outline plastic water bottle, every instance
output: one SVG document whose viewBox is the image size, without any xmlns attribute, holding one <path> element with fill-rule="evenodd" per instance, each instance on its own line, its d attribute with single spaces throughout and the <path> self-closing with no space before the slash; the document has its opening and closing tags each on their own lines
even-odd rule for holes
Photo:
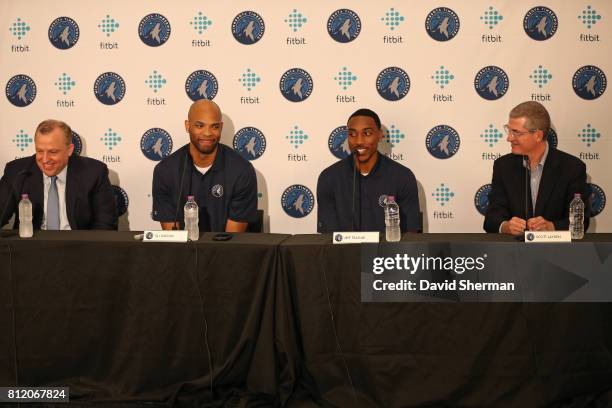
<svg viewBox="0 0 612 408">
<path fill-rule="evenodd" d="M 387 196 L 387 202 L 385 208 L 386 242 L 396 242 L 400 241 L 401 236 L 400 223 L 400 214 L 399 205 L 395 201 L 395 196 Z"/>
<path fill-rule="evenodd" d="M 32 204 L 29 198 L 28 194 L 22 194 L 21 199 L 18 205 L 19 217 L 19 236 L 22 238 L 29 238 L 33 236 L 33 227 Z"/>
<path fill-rule="evenodd" d="M 188 232 L 188 240 L 195 241 L 199 239 L 199 211 L 198 206 L 194 199 L 194 196 L 190 195 L 184 207 L 184 218 L 185 228 Z"/>
<path fill-rule="evenodd" d="M 584 235 L 584 212 L 585 206 L 583 202 L 579 193 L 575 193 L 573 199 L 570 204 L 569 215 L 569 229 L 571 233 L 571 237 L 574 241 L 574 239 L 582 239 Z"/>
</svg>

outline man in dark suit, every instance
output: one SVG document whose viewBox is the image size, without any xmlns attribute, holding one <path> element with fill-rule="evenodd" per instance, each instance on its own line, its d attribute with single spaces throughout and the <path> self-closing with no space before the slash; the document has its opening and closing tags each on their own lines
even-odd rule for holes
<svg viewBox="0 0 612 408">
<path fill-rule="evenodd" d="M 0 201 L 3 211 L 0 215 L 0 226 L 5 225 L 15 213 L 14 229 L 18 227 L 19 222 L 18 205 L 21 194 L 28 194 L 33 208 L 33 229 L 63 230 L 92 229 L 117 229 L 117 215 L 115 199 L 109 179 L 106 165 L 94 159 L 73 155 L 74 146 L 71 141 L 72 132 L 69 126 L 63 122 L 55 120 L 45 120 L 38 125 L 34 139 L 36 152 L 34 156 L 15 160 L 6 164 L 4 174 L 0 182 Z"/>
<path fill-rule="evenodd" d="M 498 158 L 494 163 L 492 183 L 492 189 L 489 195 L 489 204 L 485 215 L 484 230 L 491 233 L 502 233 L 517 236 L 523 234 L 525 230 L 542 231 L 567 230 L 569 226 L 569 205 L 575 193 L 580 193 L 585 206 L 585 232 L 589 224 L 589 206 L 586 179 L 586 166 L 581 160 L 549 145 L 546 138 L 550 125 L 550 117 L 544 106 L 536 102 L 523 102 L 511 110 L 506 127 L 507 140 L 511 145 L 511 153 Z"/>
</svg>

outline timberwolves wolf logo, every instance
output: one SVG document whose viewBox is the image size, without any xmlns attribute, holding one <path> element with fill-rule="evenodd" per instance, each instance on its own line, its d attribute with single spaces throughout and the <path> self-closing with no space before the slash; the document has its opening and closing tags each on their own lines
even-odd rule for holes
<svg viewBox="0 0 612 408">
<path fill-rule="evenodd" d="M 172 138 L 166 130 L 159 128 L 153 128 L 146 131 L 142 136 L 140 145 L 142 153 L 149 159 L 155 161 L 159 161 L 166 157 L 171 153 L 173 146 Z"/>
<path fill-rule="evenodd" d="M 348 143 L 348 135 L 346 126 L 341 126 L 334 129 L 331 133 L 328 139 L 328 146 L 330 151 L 333 155 L 339 159 L 343 159 L 349 156 L 351 153 Z"/>
<path fill-rule="evenodd" d="M 127 212 L 129 201 L 127 193 L 121 187 L 113 185 L 112 187 L 115 199 L 117 211 L 119 217 L 123 215 Z"/>
<path fill-rule="evenodd" d="M 281 199 L 281 204 L 284 211 L 290 216 L 296 218 L 301 218 L 306 216 L 311 212 L 314 207 L 314 195 L 308 188 L 302 185 L 297 184 L 289 187 L 283 192 Z"/>
<path fill-rule="evenodd" d="M 396 67 L 388 67 L 379 73 L 376 82 L 376 87 L 380 96 L 389 101 L 397 101 L 406 96 L 410 88 L 410 80 L 408 74 L 400 68 Z"/>
<path fill-rule="evenodd" d="M 439 159 L 446 159 L 451 157 L 456 154 L 459 149 L 460 141 L 459 135 L 457 131 L 448 125 L 438 125 L 429 131 L 426 138 L 426 145 L 427 149 L 431 155 Z"/>
<path fill-rule="evenodd" d="M 235 39 L 242 44 L 249 45 L 256 43 L 262 38 L 265 28 L 264 22 L 260 15 L 252 11 L 244 11 L 235 17 L 232 24 L 232 33 Z"/>
<path fill-rule="evenodd" d="M 313 81 L 309 73 L 302 69 L 298 68 L 294 68 L 285 72 L 281 78 L 280 83 L 280 90 L 283 96 L 288 100 L 292 102 L 300 102 L 308 98 L 312 92 L 313 88 Z"/>
<path fill-rule="evenodd" d="M 71 142 L 74 146 L 73 154 L 75 154 L 78 156 L 82 155 L 83 145 L 82 140 L 80 136 L 73 130 L 71 133 Z"/>
<path fill-rule="evenodd" d="M 547 141 L 551 147 L 556 149 L 558 145 L 558 139 L 556 131 L 551 127 L 546 134 Z"/>
<path fill-rule="evenodd" d="M 188 96 L 192 101 L 196 101 L 200 99 L 207 99 L 212 100 L 216 96 L 218 89 L 218 83 L 216 77 L 211 72 L 204 70 L 198 70 L 190 74 L 185 83 L 185 90 Z"/>
<path fill-rule="evenodd" d="M 389 195 L 385 194 L 381 194 L 378 199 L 378 203 L 380 207 L 384 208 L 387 206 L 387 202 Z"/>
<path fill-rule="evenodd" d="M 606 197 L 604 192 L 602 188 L 595 184 L 589 183 L 588 185 L 590 193 L 591 209 L 591 216 L 597 216 L 602 212 L 605 207 L 606 203 Z"/>
<path fill-rule="evenodd" d="M 224 191 L 224 189 L 222 185 L 220 184 L 215 184 L 211 189 L 211 193 L 215 198 L 219 198 L 223 197 Z"/>
<path fill-rule="evenodd" d="M 509 79 L 506 73 L 501 68 L 494 66 L 488 66 L 481 69 L 477 74 L 475 78 L 474 85 L 477 93 L 483 98 L 489 100 L 496 100 L 504 96 L 508 89 L 509 85 Z"/>
<path fill-rule="evenodd" d="M 263 133 L 258 129 L 254 127 L 246 127 L 239 130 L 235 135 L 233 141 L 233 148 L 244 158 L 248 160 L 256 160 L 264 154 L 266 147 L 266 140 Z"/>
<path fill-rule="evenodd" d="M 125 95 L 126 89 L 125 83 L 121 76 L 113 72 L 108 72 L 100 75 L 96 80 L 94 84 L 94 93 L 97 99 L 102 103 L 108 105 L 113 105 L 119 103 Z"/>
<path fill-rule="evenodd" d="M 72 19 L 68 17 L 59 17 L 52 22 L 49 28 L 48 35 L 50 42 L 57 48 L 63 50 L 73 47 L 77 42 L 79 38 L 79 28 L 76 22 Z"/>
<path fill-rule="evenodd" d="M 453 39 L 459 31 L 460 23 L 458 16 L 453 10 L 445 7 L 439 7 L 430 12 L 426 19 L 425 26 L 427 32 L 430 37 L 437 41 L 447 41 Z"/>
<path fill-rule="evenodd" d="M 573 77 L 572 84 L 575 93 L 580 97 L 587 100 L 592 100 L 597 98 L 604 93 L 607 85 L 607 80 L 603 71 L 595 66 L 584 66 L 577 70 Z"/>
<path fill-rule="evenodd" d="M 166 43 L 170 36 L 171 28 L 169 21 L 162 15 L 155 13 L 146 16 L 142 19 L 139 25 L 138 32 L 140 39 L 147 45 L 153 47 L 157 47 Z"/>
<path fill-rule="evenodd" d="M 489 195 L 492 189 L 492 184 L 485 184 L 477 190 L 474 199 L 474 204 L 477 210 L 480 214 L 484 216 L 486 212 L 489 202 Z"/>
<path fill-rule="evenodd" d="M 528 11 L 524 18 L 524 29 L 527 35 L 534 40 L 541 41 L 547 40 L 552 37 L 556 33 L 558 26 L 558 22 L 556 14 L 550 9 L 546 7 L 539 6 L 533 8 Z"/>
<path fill-rule="evenodd" d="M 9 79 L 6 86 L 6 95 L 9 102 L 18 107 L 24 107 L 30 105 L 34 100 L 36 96 L 37 90 L 35 82 L 27 75 L 20 74 Z"/>
<path fill-rule="evenodd" d="M 339 9 L 330 15 L 327 24 L 327 29 L 329 34 L 335 41 L 343 43 L 351 42 L 359 35 L 361 28 L 361 23 L 360 19 L 356 13 L 348 9 Z"/>
</svg>

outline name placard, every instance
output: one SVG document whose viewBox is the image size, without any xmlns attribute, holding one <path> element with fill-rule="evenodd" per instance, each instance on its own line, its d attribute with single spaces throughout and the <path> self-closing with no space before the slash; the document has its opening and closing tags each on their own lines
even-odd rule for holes
<svg viewBox="0 0 612 408">
<path fill-rule="evenodd" d="M 143 242 L 187 242 L 188 238 L 188 231 L 182 230 L 164 230 L 162 231 L 144 231 L 143 236 Z"/>
<path fill-rule="evenodd" d="M 372 232 L 333 232 L 333 244 L 344 244 L 367 243 L 378 243 L 380 234 L 376 231 Z"/>
<path fill-rule="evenodd" d="M 525 243 L 564 243 L 571 242 L 571 231 L 525 231 Z"/>
</svg>

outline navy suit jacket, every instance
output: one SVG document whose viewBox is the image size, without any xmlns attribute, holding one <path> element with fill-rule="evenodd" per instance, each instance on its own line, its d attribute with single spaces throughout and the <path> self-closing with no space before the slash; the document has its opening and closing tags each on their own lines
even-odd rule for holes
<svg viewBox="0 0 612 408">
<path fill-rule="evenodd" d="M 110 230 L 117 229 L 118 220 L 115 197 L 108 176 L 108 170 L 105 164 L 97 160 L 79 156 L 73 154 L 69 159 L 67 172 L 65 196 L 67 217 L 72 230 L 88 229 L 103 229 Z M 33 206 L 33 229 L 40 229 L 44 214 L 44 188 L 43 175 L 36 163 L 35 156 L 25 158 L 15 160 L 6 164 L 4 174 L 0 182 L 0 212 L 6 207 L 5 213 L 1 215 L 0 225 L 5 225 L 10 219 L 12 215 L 16 214 L 14 229 L 19 225 L 18 205 L 21 193 L 27 193 Z"/>
<path fill-rule="evenodd" d="M 494 162 L 492 184 L 492 189 L 489 195 L 489 202 L 484 221 L 484 228 L 486 232 L 497 233 L 502 222 L 510 219 L 515 216 L 524 219 L 540 216 L 554 224 L 556 230 L 569 230 L 569 205 L 575 193 L 580 193 L 585 206 L 585 213 L 584 222 L 586 231 L 589 224 L 590 207 L 588 189 L 586 181 L 586 166 L 582 161 L 571 155 L 549 146 L 549 151 L 545 162 L 537 196 L 535 211 L 533 211 L 530 188 L 530 184 L 526 179 L 526 170 L 523 164 L 523 156 L 511 154 L 504 155 Z"/>
</svg>

